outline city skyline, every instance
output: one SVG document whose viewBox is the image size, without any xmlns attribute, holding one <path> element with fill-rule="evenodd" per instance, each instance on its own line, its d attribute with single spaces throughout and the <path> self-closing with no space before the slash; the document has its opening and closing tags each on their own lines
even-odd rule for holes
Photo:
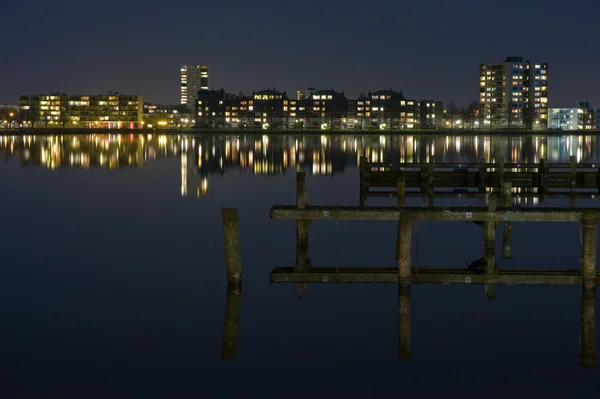
<svg viewBox="0 0 600 399">
<path fill-rule="evenodd" d="M 184 16 L 179 8 L 167 9 L 160 3 L 128 4 L 119 14 L 107 18 L 99 14 L 80 18 L 78 8 L 70 6 L 68 1 L 54 7 L 35 0 L 28 5 L 13 3 L 2 14 L 1 32 L 8 37 L 19 31 L 19 42 L 29 44 L 12 46 L 0 69 L 1 83 L 0 102 L 15 103 L 20 94 L 64 91 L 70 93 L 103 93 L 109 90 L 143 95 L 150 102 L 178 104 L 178 65 L 191 59 L 211 66 L 211 86 L 250 92 L 253 87 L 276 87 L 289 91 L 309 87 L 335 87 L 356 98 L 364 88 L 394 87 L 398 90 L 463 105 L 478 98 L 472 79 L 479 64 L 492 62 L 506 55 L 521 54 L 532 60 L 542 60 L 551 64 L 553 80 L 550 107 L 568 106 L 584 99 L 595 104 L 600 103 L 600 77 L 595 72 L 600 56 L 589 49 L 582 38 L 596 37 L 599 28 L 593 19 L 600 7 L 596 1 L 583 0 L 584 13 L 573 7 L 555 7 L 559 2 L 551 2 L 544 5 L 520 4 L 518 18 L 510 7 L 500 10 L 484 4 L 467 1 L 452 5 L 439 2 L 408 5 L 385 1 L 369 11 L 345 2 L 341 10 L 336 2 L 326 4 L 309 1 L 302 11 L 289 12 L 281 3 L 265 2 L 263 7 L 240 2 L 221 4 L 186 4 Z M 544 40 L 523 40 L 520 34 L 507 31 L 515 18 L 528 21 L 526 29 L 543 34 Z M 317 42 L 308 38 L 302 26 L 319 26 L 324 33 Z M 245 38 L 259 38 L 265 36 L 271 39 L 260 41 L 260 46 L 245 45 Z M 78 35 L 52 28 L 58 25 L 70 26 L 68 32 L 86 32 Z M 19 30 L 25 14 L 32 29 Z M 199 25 L 194 18 L 199 14 L 212 17 Z M 112 31 L 106 29 L 107 23 L 121 25 L 123 29 Z M 192 38 L 201 38 L 202 46 L 190 45 Z M 261 17 L 268 17 L 270 24 L 256 24 Z M 258 14 L 257 9 L 268 9 L 267 15 Z M 40 69 L 40 60 L 53 60 L 46 63 Z M 397 29 L 399 17 L 403 28 Z M 565 54 L 578 54 L 575 59 Z"/>
</svg>

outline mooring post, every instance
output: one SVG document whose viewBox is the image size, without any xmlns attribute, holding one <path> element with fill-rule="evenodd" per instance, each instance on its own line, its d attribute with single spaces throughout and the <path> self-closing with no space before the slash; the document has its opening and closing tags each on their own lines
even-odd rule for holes
<svg viewBox="0 0 600 399">
<path fill-rule="evenodd" d="M 598 210 L 585 210 L 582 215 L 580 223 L 581 227 L 582 253 L 581 259 L 582 267 L 582 275 L 585 283 L 588 284 L 594 283 L 589 288 L 595 287 L 596 272 L 597 242 Z"/>
<path fill-rule="evenodd" d="M 227 282 L 235 284 L 241 282 L 242 265 L 241 264 L 241 252 L 239 230 L 238 208 L 222 208 L 222 219 L 224 234 L 224 239 L 226 266 L 226 272 Z"/>
<path fill-rule="evenodd" d="M 502 259 L 511 259 L 511 238 L 512 222 L 504 222 L 504 228 L 502 242 L 502 253 L 501 255 Z M 503 206 L 506 208 L 510 208 L 512 205 L 512 182 L 503 182 Z"/>
<path fill-rule="evenodd" d="M 310 260 L 308 257 L 308 238 L 309 220 L 296 220 L 296 272 L 306 272 L 310 271 Z M 296 177 L 296 194 L 297 206 L 300 210 L 306 208 L 308 201 L 308 197 L 306 187 L 306 177 L 304 172 L 297 172 Z M 297 285 L 297 294 L 298 298 L 303 298 L 307 290 L 307 284 L 301 283 Z"/>
<path fill-rule="evenodd" d="M 367 158 L 364 156 L 359 156 L 359 175 L 360 187 L 359 196 L 360 194 L 359 201 L 359 206 L 363 207 L 364 206 L 368 191 L 368 185 L 366 173 L 367 165 Z"/>
<path fill-rule="evenodd" d="M 399 360 L 412 360 L 411 345 L 411 302 L 410 298 L 411 292 L 411 286 L 408 284 L 398 284 L 398 312 L 399 334 Z"/>
<path fill-rule="evenodd" d="M 504 156 L 500 156 L 498 160 L 499 166 L 499 187 L 502 188 L 503 186 L 504 181 L 505 167 Z"/>
<path fill-rule="evenodd" d="M 481 157 L 481 165 L 479 169 L 479 187 L 480 193 L 485 193 L 486 191 L 486 174 L 485 159 Z"/>
<path fill-rule="evenodd" d="M 595 287 L 592 288 L 589 284 L 584 284 L 581 305 L 581 321 L 580 344 L 580 365 L 587 368 L 594 368 L 596 365 L 597 356 L 596 341 L 596 325 L 595 314 L 596 292 Z"/>
<path fill-rule="evenodd" d="M 237 283 L 228 283 L 227 287 L 227 291 L 223 337 L 222 350 L 222 360 L 230 360 L 237 359 L 238 351 L 238 343 L 241 307 L 241 282 Z"/>
<path fill-rule="evenodd" d="M 409 284 L 411 275 L 411 222 L 409 214 L 405 212 L 401 212 L 399 218 L 399 233 L 398 237 L 399 257 L 398 263 L 399 283 L 404 284 Z"/>
<path fill-rule="evenodd" d="M 570 194 L 570 207 L 575 209 L 576 201 L 575 191 L 576 187 L 576 163 L 577 161 L 575 156 L 570 156 L 570 181 L 571 185 Z"/>
<path fill-rule="evenodd" d="M 406 199 L 405 201 L 406 194 L 406 190 L 405 179 L 404 174 L 400 174 L 396 179 L 397 195 L 397 199 L 398 207 L 401 208 L 406 206 Z M 400 246 L 399 248 L 400 238 L 401 224 L 399 219 L 397 230 L 397 241 L 395 259 L 399 261 Z"/>
<path fill-rule="evenodd" d="M 431 158 L 428 163 L 427 172 L 427 180 L 428 202 L 428 206 L 431 208 L 435 207 L 434 206 L 434 176 L 432 160 Z"/>
<path fill-rule="evenodd" d="M 576 186 L 576 157 L 574 156 L 570 156 L 570 175 L 571 189 L 572 193 L 575 190 Z"/>
<path fill-rule="evenodd" d="M 539 191 L 540 201 L 543 201 L 547 191 L 547 168 L 544 159 L 540 159 L 539 168 Z"/>
<path fill-rule="evenodd" d="M 495 236 L 496 222 L 490 221 L 492 222 L 484 222 L 484 257 L 485 273 L 489 279 L 489 277 L 495 274 Z M 495 300 L 495 284 L 486 284 L 485 289 L 486 294 L 489 300 Z M 489 197 L 488 202 L 488 212 L 496 212 L 496 194 L 492 193 Z"/>
</svg>

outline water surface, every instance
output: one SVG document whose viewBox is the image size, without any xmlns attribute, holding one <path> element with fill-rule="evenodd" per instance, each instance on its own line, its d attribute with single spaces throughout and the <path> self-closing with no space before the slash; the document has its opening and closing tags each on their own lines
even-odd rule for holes
<svg viewBox="0 0 600 399">
<path fill-rule="evenodd" d="M 295 171 L 306 171 L 310 204 L 358 206 L 359 184 L 357 164 L 361 154 L 376 162 L 491 162 L 503 157 L 508 162 L 568 162 L 571 155 L 583 164 L 600 161 L 599 143 L 594 136 L 543 137 L 451 136 L 219 136 L 60 135 L 18 137 L 0 136 L 0 168 L 2 224 L 0 243 L 3 261 L 0 270 L 2 389 L 10 397 L 227 397 L 231 394 L 260 393 L 267 397 L 295 397 L 316 396 L 367 397 L 455 395 L 481 397 L 578 395 L 600 392 L 599 371 L 579 366 L 581 287 L 496 286 L 496 301 L 488 301 L 483 286 L 413 285 L 411 301 L 412 361 L 398 361 L 398 294 L 396 285 L 311 285 L 303 299 L 297 299 L 295 285 L 269 284 L 269 272 L 276 266 L 292 266 L 296 257 L 294 222 L 268 219 L 271 205 L 295 204 Z M 317 221 L 310 227 L 309 246 L 313 265 L 395 266 L 396 223 L 390 222 L 339 222 Z M 579 225 L 566 223 L 514 224 L 512 260 L 497 259 L 501 267 L 540 269 L 580 267 Z M 474 224 L 424 222 L 415 227 L 412 260 L 424 267 L 459 267 L 483 255 L 482 229 Z M 221 207 L 239 208 L 243 269 L 238 361 L 221 361 L 226 290 Z M 447 198 L 435 200 L 438 205 L 484 205 L 482 198 Z M 569 206 L 568 200 L 529 201 L 528 206 Z M 577 198 L 577 207 L 596 207 L 598 199 Z M 368 205 L 395 205 L 395 199 L 368 199 Z M 423 198 L 408 198 L 408 205 L 426 205 Z"/>
</svg>

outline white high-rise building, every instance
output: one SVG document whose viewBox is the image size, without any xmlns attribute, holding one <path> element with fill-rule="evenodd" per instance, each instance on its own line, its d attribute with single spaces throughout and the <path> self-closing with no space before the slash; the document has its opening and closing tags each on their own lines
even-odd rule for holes
<svg viewBox="0 0 600 399">
<path fill-rule="evenodd" d="M 499 63 L 481 64 L 479 73 L 480 105 L 479 114 L 482 121 L 483 127 L 498 128 L 524 128 L 538 130 L 547 129 L 548 125 L 548 63 L 533 64 L 528 61 L 524 61 L 522 57 L 506 57 L 505 61 Z"/>
<path fill-rule="evenodd" d="M 181 65 L 180 70 L 180 102 L 182 105 L 186 105 L 192 109 L 194 108 L 197 96 L 197 92 L 201 90 L 208 90 L 208 65 L 198 65 L 190 63 Z"/>
</svg>

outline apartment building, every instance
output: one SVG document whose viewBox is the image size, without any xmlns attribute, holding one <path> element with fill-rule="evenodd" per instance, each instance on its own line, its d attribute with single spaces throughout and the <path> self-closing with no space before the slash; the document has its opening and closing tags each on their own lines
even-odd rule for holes
<svg viewBox="0 0 600 399">
<path fill-rule="evenodd" d="M 143 97 L 136 95 L 128 95 L 110 92 L 105 95 L 71 95 L 64 93 L 56 93 L 44 95 L 21 95 L 19 102 L 24 127 L 59 127 L 82 128 L 123 128 L 128 129 L 143 128 Z"/>
<path fill-rule="evenodd" d="M 548 128 L 548 63 L 532 63 L 520 57 L 507 57 L 503 62 L 487 64 L 480 64 L 479 73 L 479 112 L 481 127 L 493 129 L 517 128 L 524 129 L 542 130 Z"/>
<path fill-rule="evenodd" d="M 180 104 L 188 106 L 192 111 L 194 108 L 198 92 L 208 90 L 208 66 L 189 63 L 180 66 Z"/>
</svg>

